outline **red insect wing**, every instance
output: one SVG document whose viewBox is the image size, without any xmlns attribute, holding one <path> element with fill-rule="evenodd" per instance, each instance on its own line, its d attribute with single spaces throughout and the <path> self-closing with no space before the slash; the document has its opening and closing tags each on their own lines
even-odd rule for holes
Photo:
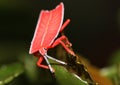
<svg viewBox="0 0 120 85">
<path fill-rule="evenodd" d="M 53 42 L 56 37 L 58 36 L 60 29 L 62 25 L 64 12 L 64 6 L 62 2 L 60 5 L 59 5 L 54 9 L 50 11 L 41 11 L 40 16 L 38 20 L 37 26 L 35 32 L 33 39 L 31 43 L 30 49 L 29 53 L 31 54 L 35 52 L 40 50 L 41 49 L 49 47 Z"/>
</svg>

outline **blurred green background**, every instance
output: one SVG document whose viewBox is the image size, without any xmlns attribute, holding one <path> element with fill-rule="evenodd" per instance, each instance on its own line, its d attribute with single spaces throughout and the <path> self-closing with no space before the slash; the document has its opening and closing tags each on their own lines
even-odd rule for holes
<svg viewBox="0 0 120 85">
<path fill-rule="evenodd" d="M 113 53 L 117 50 L 120 49 L 120 9 L 119 0 L 69 0 L 0 0 L 0 64 L 12 62 L 17 60 L 18 56 L 24 53 L 28 53 L 31 40 L 32 40 L 33 34 L 35 29 L 39 14 L 41 9 L 52 9 L 56 7 L 60 2 L 63 2 L 65 6 L 65 15 L 64 21 L 68 18 L 72 19 L 71 20 L 71 23 L 69 25 L 65 30 L 65 32 L 71 42 L 72 42 L 74 50 L 80 54 L 81 54 L 87 58 L 95 65 L 99 67 L 103 67 L 108 64 L 107 63 L 107 62 L 111 55 Z"/>
</svg>

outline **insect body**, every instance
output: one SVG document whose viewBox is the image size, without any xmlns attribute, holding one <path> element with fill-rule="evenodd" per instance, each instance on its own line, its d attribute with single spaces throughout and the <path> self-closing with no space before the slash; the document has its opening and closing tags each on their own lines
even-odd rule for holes
<svg viewBox="0 0 120 85">
<path fill-rule="evenodd" d="M 64 47 L 66 51 L 70 53 L 71 55 L 75 56 L 74 52 L 67 47 L 66 47 L 65 43 L 69 44 L 70 45 L 72 44 L 67 40 L 66 36 L 62 36 L 58 38 L 57 37 L 60 32 L 62 32 L 63 29 L 67 26 L 70 21 L 70 19 L 69 19 L 62 25 L 64 13 L 64 7 L 63 3 L 59 3 L 61 4 L 59 5 L 54 9 L 50 11 L 45 10 L 47 11 L 42 10 L 40 14 L 40 17 L 39 17 L 37 25 L 33 39 L 31 43 L 30 49 L 29 53 L 34 55 L 38 57 L 39 59 L 37 63 L 38 66 L 43 68 L 50 69 L 51 72 L 55 72 L 54 71 L 51 66 L 48 60 L 48 58 L 50 58 L 59 62 L 63 64 L 67 64 L 63 62 L 47 55 L 47 50 L 56 46 L 59 44 L 60 44 Z M 44 59 L 45 59 L 48 65 L 49 66 L 41 64 L 43 60 Z M 62 40 L 64 40 L 67 42 L 62 42 Z"/>
</svg>

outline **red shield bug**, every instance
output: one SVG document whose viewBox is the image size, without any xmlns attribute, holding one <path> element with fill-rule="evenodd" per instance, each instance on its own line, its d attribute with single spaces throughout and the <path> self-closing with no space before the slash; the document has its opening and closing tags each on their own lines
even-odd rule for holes
<svg viewBox="0 0 120 85">
<path fill-rule="evenodd" d="M 66 46 L 66 43 L 70 45 L 71 45 L 71 44 L 66 37 L 67 36 L 62 36 L 58 38 L 57 37 L 60 32 L 62 32 L 63 29 L 67 26 L 70 21 L 70 19 L 68 19 L 62 26 L 63 21 L 64 11 L 64 5 L 63 3 L 59 3 L 61 4 L 59 5 L 54 9 L 49 11 L 47 10 L 42 10 L 39 17 L 38 22 L 36 27 L 34 36 L 32 40 L 29 53 L 34 55 L 38 57 L 39 59 L 37 63 L 38 66 L 46 69 L 50 69 L 51 72 L 55 72 L 54 71 L 51 66 L 48 60 L 48 58 L 50 58 L 54 60 L 63 64 L 67 64 L 66 63 L 56 59 L 52 57 L 47 55 L 47 50 L 54 47 L 59 44 L 60 44 L 64 47 L 66 51 L 70 53 L 71 55 L 75 56 L 75 53 Z M 44 59 L 45 59 L 47 64 L 49 65 L 45 65 L 41 64 L 43 60 Z M 64 40 L 67 42 L 62 42 L 62 40 Z"/>
</svg>

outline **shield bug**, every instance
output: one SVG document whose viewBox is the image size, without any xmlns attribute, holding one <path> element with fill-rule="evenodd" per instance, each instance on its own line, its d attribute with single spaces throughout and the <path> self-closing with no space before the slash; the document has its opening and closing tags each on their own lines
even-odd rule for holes
<svg viewBox="0 0 120 85">
<path fill-rule="evenodd" d="M 32 40 L 29 52 L 29 54 L 32 54 L 39 58 L 37 64 L 38 66 L 46 69 L 51 69 L 49 70 L 53 73 L 54 71 L 51 66 L 48 60 L 48 58 L 52 59 L 60 63 L 65 64 L 66 64 L 66 63 L 56 59 L 48 55 L 47 54 L 47 50 L 51 48 L 53 48 L 59 44 L 60 44 L 64 47 L 66 51 L 70 53 L 71 55 L 75 56 L 74 52 L 68 48 L 65 44 L 66 43 L 70 45 L 71 45 L 71 44 L 66 37 L 67 36 L 62 36 L 58 38 L 57 37 L 59 33 L 63 31 L 63 29 L 67 26 L 70 21 L 70 19 L 68 19 L 62 26 L 63 21 L 64 11 L 64 5 L 65 4 L 61 3 L 54 9 L 49 11 L 47 10 L 42 10 L 39 17 L 37 25 L 35 31 L 34 36 Z M 44 58 L 45 60 L 48 65 L 43 65 L 42 62 Z M 67 42 L 62 42 L 62 40 L 64 40 Z"/>
</svg>

